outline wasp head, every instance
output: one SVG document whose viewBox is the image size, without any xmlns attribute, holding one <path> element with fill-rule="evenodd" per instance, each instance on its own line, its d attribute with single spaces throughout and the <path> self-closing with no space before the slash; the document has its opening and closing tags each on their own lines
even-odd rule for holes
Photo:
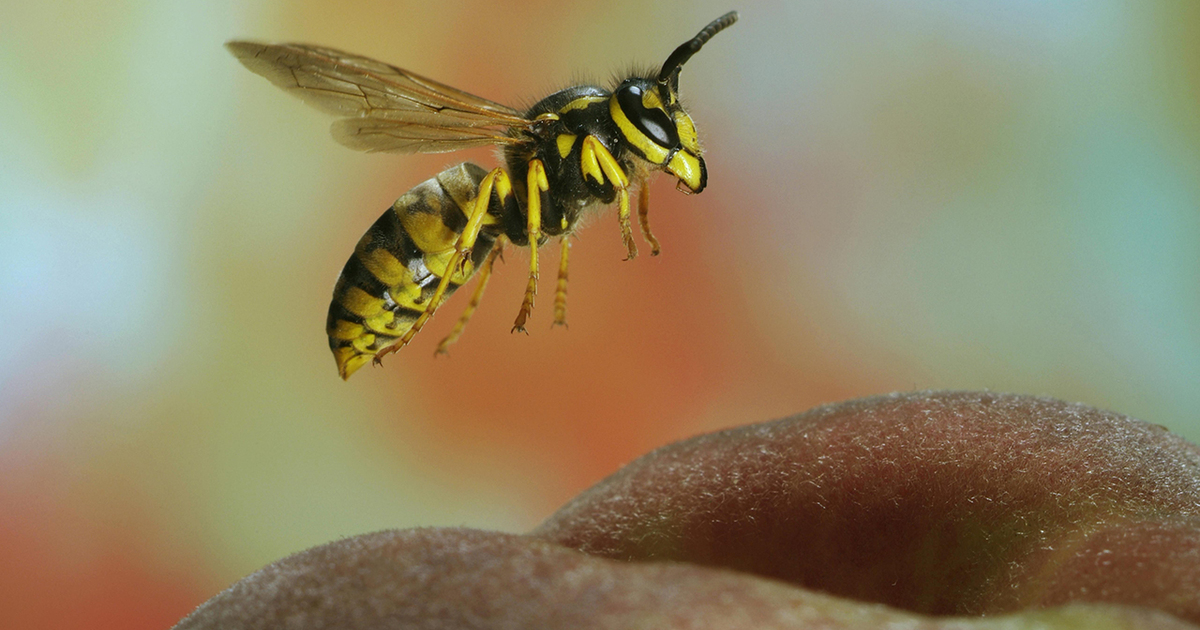
<svg viewBox="0 0 1200 630">
<path fill-rule="evenodd" d="M 707 175 L 693 121 L 681 105 L 678 96 L 678 78 L 682 65 L 704 45 L 712 36 L 736 22 L 739 15 L 735 12 L 729 12 L 706 26 L 692 39 L 676 48 L 664 63 L 656 78 L 629 78 L 616 89 L 610 102 L 611 113 L 626 140 L 640 156 L 677 177 L 680 183 L 693 193 L 700 193 L 706 185 Z"/>
</svg>

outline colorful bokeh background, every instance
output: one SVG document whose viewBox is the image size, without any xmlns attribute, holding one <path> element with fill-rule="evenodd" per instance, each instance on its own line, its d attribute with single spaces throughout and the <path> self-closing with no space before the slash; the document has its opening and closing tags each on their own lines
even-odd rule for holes
<svg viewBox="0 0 1200 630">
<path fill-rule="evenodd" d="M 850 0 L 839 2 L 437 2 L 58 1 L 7 5 L 0 26 L 0 421 L 0 628 L 165 628 L 225 586 L 276 558 L 332 539 L 386 528 L 462 525 L 522 532 L 567 499 L 648 449 L 701 432 L 779 417 L 850 397 L 924 388 L 978 388 L 1048 395 L 1114 409 L 1200 440 L 1200 5 L 1192 0 L 1129 2 Z M 681 196 L 664 176 L 654 186 L 652 219 L 665 253 L 626 262 L 611 213 L 581 232 L 573 248 L 568 329 L 550 329 L 555 249 L 547 250 L 541 297 L 528 336 L 508 333 L 520 302 L 527 253 L 510 250 L 475 319 L 448 359 L 432 355 L 467 299 L 460 294 L 408 349 L 344 383 L 338 377 L 322 331 L 332 282 L 359 236 L 398 195 L 463 158 L 494 164 L 490 150 L 431 156 L 363 155 L 343 149 L 327 136 L 328 119 L 243 69 L 220 45 L 231 37 L 323 43 L 386 60 L 499 101 L 521 106 L 581 78 L 604 82 L 635 64 L 651 66 L 729 7 L 743 18 L 687 64 L 680 83 L 707 148 L 711 187 L 700 196 Z"/>
</svg>

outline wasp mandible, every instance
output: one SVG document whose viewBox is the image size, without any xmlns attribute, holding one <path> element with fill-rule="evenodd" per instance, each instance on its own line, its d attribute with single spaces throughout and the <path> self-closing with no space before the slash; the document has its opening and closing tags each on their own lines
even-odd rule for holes
<svg viewBox="0 0 1200 630">
<path fill-rule="evenodd" d="M 590 207 L 617 204 L 617 216 L 629 260 L 637 255 L 631 227 L 630 190 L 637 187 L 640 230 L 655 256 L 660 248 L 648 225 L 648 178 L 658 170 L 672 174 L 683 192 L 700 193 L 706 186 L 707 174 L 694 123 L 679 101 L 680 69 L 712 36 L 736 22 L 738 14 L 731 11 L 705 26 L 695 37 L 676 48 L 657 72 L 626 77 L 611 89 L 590 85 L 573 86 L 548 95 L 524 113 L 382 62 L 328 48 L 303 44 L 269 45 L 235 40 L 225 44 L 244 66 L 316 108 L 339 117 L 332 125 L 333 138 L 349 148 L 372 152 L 435 153 L 489 145 L 503 146 L 505 166 L 487 170 L 469 162 L 450 167 L 404 194 L 366 231 L 336 282 L 327 320 L 329 342 L 343 380 L 367 362 L 402 348 L 417 334 L 446 298 L 478 272 L 479 280 L 465 313 L 437 349 L 441 353 L 458 338 L 480 300 L 495 261 L 506 243 L 531 248 L 529 279 L 513 331 L 523 331 L 538 291 L 538 248 L 558 236 L 561 252 L 555 301 L 555 324 L 565 324 L 568 238 Z"/>
</svg>

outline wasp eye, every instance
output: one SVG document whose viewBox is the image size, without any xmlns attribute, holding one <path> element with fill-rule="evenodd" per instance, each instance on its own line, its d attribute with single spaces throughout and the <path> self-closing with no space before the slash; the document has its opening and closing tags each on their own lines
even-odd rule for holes
<svg viewBox="0 0 1200 630">
<path fill-rule="evenodd" d="M 628 85 L 623 87 L 618 91 L 617 98 L 618 105 L 636 128 L 657 144 L 668 149 L 677 147 L 680 142 L 678 134 L 672 121 L 664 111 L 656 108 L 646 108 L 642 101 L 643 90 L 635 85 Z"/>
</svg>

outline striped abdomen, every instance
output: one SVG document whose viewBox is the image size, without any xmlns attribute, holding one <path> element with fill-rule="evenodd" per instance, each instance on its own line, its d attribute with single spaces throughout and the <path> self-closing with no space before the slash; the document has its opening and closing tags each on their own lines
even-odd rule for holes
<svg viewBox="0 0 1200 630">
<path fill-rule="evenodd" d="M 384 349 L 397 343 L 422 313 L 445 272 L 457 240 L 467 221 L 467 213 L 487 172 L 475 164 L 465 163 L 448 169 L 418 185 L 398 199 L 362 237 L 335 284 L 327 321 L 327 334 L 341 375 L 344 380 Z M 495 245 L 497 232 L 485 228 L 479 236 L 469 262 L 449 283 L 447 296 L 470 278 Z"/>
</svg>

